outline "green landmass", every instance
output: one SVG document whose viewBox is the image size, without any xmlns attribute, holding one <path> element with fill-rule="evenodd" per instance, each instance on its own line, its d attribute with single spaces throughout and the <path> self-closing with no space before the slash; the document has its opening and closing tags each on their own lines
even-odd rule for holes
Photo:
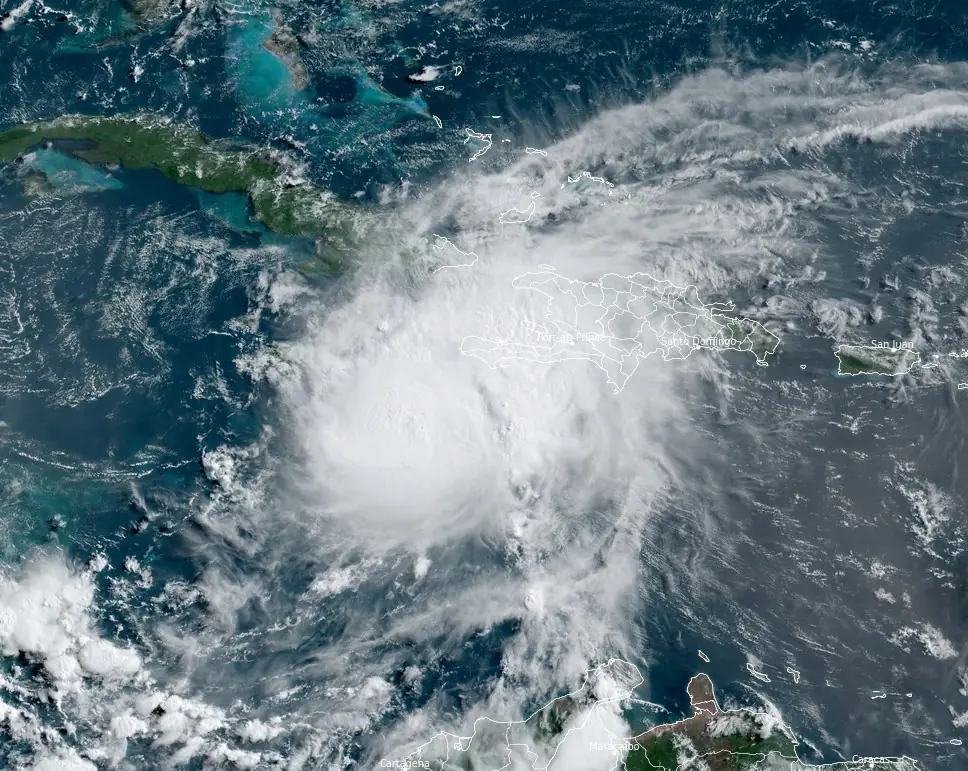
<svg viewBox="0 0 968 771">
<path fill-rule="evenodd" d="M 625 771 L 785 771 L 923 771 L 916 761 L 909 758 L 867 758 L 818 766 L 803 763 L 796 754 L 797 741 L 788 728 L 771 716 L 748 709 L 722 711 L 715 697 L 711 680 L 703 673 L 690 680 L 688 690 L 694 714 L 690 717 L 675 723 L 657 726 L 630 740 L 634 745 L 625 759 Z"/>
<path fill-rule="evenodd" d="M 34 146 L 49 144 L 66 153 L 92 164 L 156 171 L 173 181 L 216 194 L 234 192 L 247 194 L 255 217 L 270 230 L 283 235 L 318 238 L 319 259 L 306 266 L 308 272 L 331 272 L 344 264 L 354 240 L 354 229 L 361 221 L 361 208 L 337 200 L 328 191 L 293 175 L 293 169 L 284 159 L 262 148 L 227 140 L 211 141 L 197 130 L 154 115 L 131 114 L 111 117 L 85 116 L 66 116 L 54 120 L 15 126 L 0 132 L 0 164 L 12 163 Z M 32 191 L 38 188 L 33 179 Z"/>
<path fill-rule="evenodd" d="M 896 757 L 892 758 L 872 758 L 821 765 L 798 765 L 792 771 L 923 771 L 921 765 L 913 759 L 905 757 Z"/>
<path fill-rule="evenodd" d="M 134 21 L 142 27 L 149 27 L 157 24 L 175 11 L 177 4 L 172 0 L 122 0 L 122 5 Z"/>
<path fill-rule="evenodd" d="M 34 146 L 47 142 L 58 142 L 58 148 L 91 163 L 119 165 L 133 169 L 155 169 L 174 181 L 192 185 L 213 193 L 248 190 L 277 179 L 281 171 L 279 166 L 257 149 L 208 141 L 196 130 L 147 115 L 139 114 L 111 117 L 68 116 L 50 121 L 16 126 L 0 133 L 0 163 L 9 163 Z"/>
<path fill-rule="evenodd" d="M 771 758 L 789 764 L 797 763 L 796 740 L 785 726 L 768 716 L 748 710 L 722 711 L 716 701 L 711 680 L 704 673 L 692 678 L 687 689 L 694 712 L 693 716 L 675 723 L 657 726 L 631 740 L 635 746 L 629 752 L 625 762 L 627 771 L 672 771 L 703 768 L 712 771 L 746 771 Z"/>
<path fill-rule="evenodd" d="M 795 751 L 799 743 L 790 729 L 776 716 L 746 708 L 722 711 L 717 701 L 711 679 L 703 673 L 690 679 L 687 689 L 692 709 L 691 716 L 673 723 L 657 725 L 629 739 L 612 736 L 608 742 L 594 742 L 586 749 L 566 742 L 575 740 L 572 731 L 582 732 L 584 724 L 600 725 L 593 712 L 599 699 L 589 680 L 580 690 L 558 697 L 523 721 L 497 722 L 484 717 L 475 721 L 473 734 L 463 737 L 443 731 L 409 755 L 429 763 L 429 767 L 443 771 L 497 771 L 509 767 L 512 754 L 536 768 L 571 749 L 604 751 L 613 771 L 925 771 L 921 765 L 911 758 L 870 757 L 816 766 L 802 762 Z M 632 689 L 642 682 L 636 669 L 637 678 L 620 673 L 620 679 Z M 604 710 L 615 710 L 616 697 L 610 696 Z M 634 723 L 636 719 L 627 711 L 624 717 Z M 594 767 L 606 767 L 596 760 Z"/>
<path fill-rule="evenodd" d="M 893 376 L 905 374 L 920 360 L 920 354 L 909 349 L 897 348 L 877 348 L 872 346 L 842 345 L 834 352 L 838 362 L 838 375 L 878 375 Z"/>
<path fill-rule="evenodd" d="M 263 149 L 233 142 L 210 141 L 195 129 L 152 116 L 139 114 L 113 117 L 70 116 L 50 121 L 16 126 L 0 133 L 0 163 L 10 163 L 32 147 L 50 142 L 60 150 L 94 164 L 115 165 L 130 169 L 151 169 L 174 181 L 213 193 L 239 192 L 248 194 L 256 217 L 269 229 L 286 235 L 323 236 L 330 233 L 349 206 L 338 201 L 326 191 L 308 182 L 297 183 L 289 180 L 290 169 Z"/>
<path fill-rule="evenodd" d="M 781 339 L 758 322 L 745 318 L 734 318 L 713 314 L 713 320 L 723 324 L 722 337 L 735 341 L 735 350 L 753 353 L 758 362 L 765 363 L 767 355 L 774 354 Z"/>
</svg>

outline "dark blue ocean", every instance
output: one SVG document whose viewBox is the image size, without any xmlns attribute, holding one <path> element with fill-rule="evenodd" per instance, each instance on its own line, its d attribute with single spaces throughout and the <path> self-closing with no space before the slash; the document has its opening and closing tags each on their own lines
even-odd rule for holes
<svg viewBox="0 0 968 771">
<path fill-rule="evenodd" d="M 190 0 L 143 11 L 121 3 L 3 1 L 0 16 L 0 127 L 63 116 L 148 112 L 285 153 L 306 176 L 388 226 L 373 239 L 362 268 L 327 277 L 300 270 L 315 248 L 312 240 L 275 235 L 253 221 L 242 195 L 211 196 L 144 170 L 97 168 L 49 149 L 0 168 L 0 766 L 8 768 L 366 768 L 483 714 L 509 720 L 580 683 L 583 670 L 618 655 L 644 673 L 645 713 L 660 721 L 688 713 L 687 679 L 708 671 L 724 704 L 769 705 L 801 736 L 800 758 L 819 764 L 858 756 L 911 755 L 927 769 L 968 768 L 968 634 L 966 592 L 963 357 L 968 326 L 968 7 L 955 2 L 601 3 L 392 2 L 263 3 Z M 740 356 L 639 373 L 621 398 L 584 362 L 557 363 L 562 379 L 495 385 L 433 335 L 504 318 L 486 278 L 430 286 L 421 259 L 438 233 L 513 271 L 552 261 L 597 275 L 641 269 L 696 283 L 704 297 L 732 302 L 782 335 L 779 356 L 766 370 Z M 914 340 L 928 368 L 902 378 L 838 378 L 833 346 L 875 338 Z M 628 190 L 642 208 L 597 225 L 607 203 L 553 180 L 587 168 Z M 496 211 L 519 205 L 504 183 L 553 203 L 519 235 L 491 232 L 475 205 Z M 500 463 L 477 448 L 481 434 L 459 428 L 480 401 L 499 432 L 522 432 Z M 262 45 L 276 24 L 295 34 L 308 85 L 297 89 L 285 64 Z M 522 166 L 524 146 L 565 157 L 560 166 Z M 493 146 L 476 160 L 465 129 L 491 135 Z M 472 478 L 473 503 L 452 503 Z"/>
</svg>

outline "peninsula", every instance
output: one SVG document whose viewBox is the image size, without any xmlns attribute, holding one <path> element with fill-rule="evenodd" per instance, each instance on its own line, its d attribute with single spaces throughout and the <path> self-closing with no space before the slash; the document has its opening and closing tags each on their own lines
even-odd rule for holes
<svg viewBox="0 0 968 771">
<path fill-rule="evenodd" d="M 716 698 L 712 681 L 704 672 L 692 677 L 687 686 L 692 715 L 676 722 L 657 725 L 626 739 L 602 727 L 615 727 L 618 713 L 634 723 L 634 716 L 625 710 L 636 701 L 635 690 L 645 682 L 637 668 L 628 662 L 615 659 L 586 673 L 585 683 L 577 690 L 554 699 L 521 721 L 499 721 L 483 716 L 474 721 L 472 731 L 462 735 L 442 731 L 410 753 L 405 760 L 385 760 L 381 765 L 411 768 L 431 768 L 440 771 L 495 771 L 518 766 L 536 771 L 550 771 L 559 759 L 579 758 L 587 761 L 584 767 L 620 771 L 846 771 L 924 771 L 917 761 L 907 757 L 856 757 L 852 760 L 820 765 L 805 763 L 797 754 L 798 739 L 776 713 L 743 708 L 723 711 Z"/>
<path fill-rule="evenodd" d="M 659 768 L 674 771 L 680 768 L 703 767 L 715 771 L 737 771 L 754 766 L 768 759 L 784 762 L 787 768 L 798 761 L 795 737 L 782 723 L 763 714 L 745 710 L 722 712 L 715 697 L 711 678 L 702 673 L 690 679 L 687 690 L 694 715 L 678 722 L 655 726 L 632 740 L 632 747 L 625 761 L 627 771 L 654 771 Z"/>
<path fill-rule="evenodd" d="M 631 740 L 631 748 L 625 760 L 625 771 L 682 771 L 703 769 L 710 771 L 738 771 L 776 769 L 786 771 L 920 771 L 920 766 L 910 758 L 871 757 L 821 766 L 807 764 L 800 760 L 796 751 L 797 741 L 792 732 L 776 716 L 747 709 L 722 711 L 716 699 L 711 679 L 701 672 L 690 680 L 687 688 L 693 715 L 674 723 L 656 726 Z"/>
</svg>

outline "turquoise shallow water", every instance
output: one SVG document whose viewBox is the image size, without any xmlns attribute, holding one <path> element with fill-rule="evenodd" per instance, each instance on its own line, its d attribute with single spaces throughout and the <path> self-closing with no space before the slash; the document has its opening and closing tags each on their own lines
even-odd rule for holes
<svg viewBox="0 0 968 771">
<path fill-rule="evenodd" d="M 514 506 L 552 498 L 565 524 L 544 534 L 533 561 L 543 566 L 574 542 L 594 556 L 579 570 L 548 575 L 543 591 L 579 586 L 586 599 L 633 573 L 639 583 L 613 606 L 596 602 L 560 647 L 512 602 L 520 543 L 490 524 L 471 537 L 372 556 L 367 542 L 309 516 L 324 494 L 303 484 L 298 456 L 328 458 L 327 440 L 363 433 L 400 412 L 450 404 L 455 391 L 438 384 L 407 391 L 420 370 L 379 370 L 372 378 L 395 386 L 343 433 L 330 401 L 296 421 L 284 412 L 290 380 L 326 396 L 354 360 L 442 332 L 488 289 L 469 291 L 412 336 L 374 343 L 345 320 L 379 331 L 433 295 L 419 269 L 402 267 L 398 295 L 368 297 L 366 278 L 299 275 L 315 245 L 266 233 L 241 194 L 213 195 L 176 185 L 151 172 L 96 168 L 47 147 L 0 171 L 0 542 L 5 597 L 34 596 L 64 610 L 42 630 L 81 629 L 62 645 L 89 666 L 76 680 L 49 675 L 56 652 L 35 643 L 3 650 L 0 697 L 49 732 L 7 722 L 0 757 L 12 768 L 49 756 L 107 767 L 263 767 L 374 764 L 391 740 L 410 741 L 487 709 L 520 710 L 568 687 L 586 658 L 628 655 L 648 674 L 647 697 L 683 715 L 685 681 L 700 667 L 712 674 L 727 700 L 771 699 L 825 762 L 850 754 L 909 753 L 940 769 L 968 762 L 950 739 L 962 736 L 964 619 L 960 410 L 952 383 L 908 384 L 897 390 L 830 377 L 830 341 L 858 327 L 865 336 L 917 336 L 927 352 L 955 344 L 964 312 L 963 100 L 966 17 L 960 5 L 726 4 L 540 5 L 408 3 L 376 8 L 345 2 L 322 7 L 194 4 L 137 29 L 118 3 L 56 11 L 33 5 L 0 38 L 0 122 L 148 109 L 197 125 L 210 136 L 243 138 L 289 155 L 295 170 L 398 223 L 371 251 L 403 263 L 422 254 L 418 234 L 442 232 L 500 254 L 556 261 L 587 239 L 589 263 L 604 264 L 599 240 L 623 232 L 671 274 L 712 243 L 717 254 L 749 253 L 758 266 L 734 280 L 728 260 L 716 290 L 767 317 L 784 335 L 780 361 L 763 377 L 747 362 L 708 371 L 698 393 L 681 397 L 709 456 L 678 439 L 655 454 L 682 474 L 655 502 L 637 560 L 596 584 L 628 535 L 615 512 L 633 508 L 616 478 L 567 456 L 559 464 L 582 481 L 515 480 Z M 565 189 L 565 178 L 588 168 L 654 202 L 640 217 L 591 232 L 582 225 L 604 205 L 591 181 Z M 594 441 L 623 408 L 596 391 L 591 406 L 537 427 L 574 426 L 577 447 Z M 523 209 L 532 186 L 549 205 L 519 240 L 481 225 L 486 207 Z M 309 84 L 296 91 L 286 64 L 264 48 L 276 12 L 298 39 Z M 365 486 L 420 495 L 420 458 L 442 461 L 414 423 L 411 477 L 386 471 Z M 138 653 L 141 674 L 91 662 L 85 635 Z M 918 118 L 895 144 L 876 136 L 878 103 Z M 752 149 L 790 118 L 810 141 L 759 157 Z M 563 166 L 515 167 L 522 146 L 557 147 Z M 269 365 L 322 328 L 318 352 L 290 370 Z M 659 104 L 612 136 L 616 105 Z M 840 145 L 823 139 L 827 109 L 851 115 Z M 493 147 L 471 168 L 466 128 L 493 135 Z M 820 58 L 813 85 L 796 92 L 783 77 Z M 85 582 L 78 589 L 42 560 L 55 553 Z M 753 222 L 764 210 L 790 217 L 779 236 Z M 773 675 L 769 688 L 745 674 L 751 655 Z M 632 632 L 591 639 L 601 617 Z M 31 171 L 48 179 L 42 194 L 24 195 Z M 419 349 L 424 364 L 450 360 L 443 349 Z M 324 425 L 306 447 L 296 424 Z M 459 425 L 470 398 L 440 421 Z M 685 211 L 690 241 L 683 249 L 677 216 Z M 710 87 L 700 74 L 717 65 L 724 73 Z M 441 69 L 437 80 L 413 79 L 427 65 Z M 794 665 L 805 672 L 801 688 L 785 674 Z M 733 131 L 748 138 L 743 148 L 721 139 Z M 54 709 L 48 696 L 60 688 L 66 708 Z M 921 106 L 951 119 L 924 122 Z M 335 403 L 351 415 L 355 396 Z"/>
<path fill-rule="evenodd" d="M 251 104 L 252 108 L 268 112 L 302 106 L 296 100 L 296 91 L 285 63 L 263 46 L 272 33 L 274 22 L 269 13 L 260 13 L 247 18 L 243 23 L 235 25 L 230 34 L 227 62 L 229 66 L 228 76 L 236 81 L 236 92 L 242 101 Z"/>
<path fill-rule="evenodd" d="M 192 193 L 197 197 L 201 209 L 215 218 L 238 232 L 252 234 L 266 235 L 268 231 L 253 215 L 252 209 L 247 195 L 240 193 L 213 194 L 193 188 Z"/>
<path fill-rule="evenodd" d="M 25 167 L 43 174 L 49 184 L 57 191 L 67 194 L 121 189 L 123 184 L 109 173 L 55 150 L 40 149 L 35 151 L 23 162 Z"/>
</svg>

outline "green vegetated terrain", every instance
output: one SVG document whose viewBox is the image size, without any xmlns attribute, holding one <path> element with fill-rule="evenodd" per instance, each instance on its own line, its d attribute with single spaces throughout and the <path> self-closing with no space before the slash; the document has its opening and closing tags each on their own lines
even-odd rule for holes
<svg viewBox="0 0 968 771">
<path fill-rule="evenodd" d="M 216 194 L 233 192 L 247 194 L 255 218 L 268 229 L 282 235 L 320 238 L 320 264 L 308 266 L 310 270 L 331 271 L 338 268 L 352 247 L 353 227 L 359 224 L 361 208 L 337 200 L 326 190 L 293 174 L 293 169 L 284 159 L 263 148 L 227 140 L 211 141 L 196 129 L 148 114 L 132 114 L 109 117 L 89 116 L 67 116 L 48 121 L 19 125 L 0 132 L 0 164 L 12 163 L 35 146 L 48 145 L 92 164 L 156 171 L 173 181 Z"/>
<path fill-rule="evenodd" d="M 867 346 L 842 345 L 834 352 L 838 362 L 838 374 L 845 375 L 877 375 L 892 376 L 907 373 L 919 360 L 919 354 L 909 349 L 878 348 Z"/>
<path fill-rule="evenodd" d="M 134 169 L 155 169 L 174 181 L 191 184 L 213 193 L 247 190 L 261 181 L 271 181 L 277 177 L 279 169 L 256 150 L 248 150 L 241 146 L 227 147 L 209 142 L 196 130 L 144 115 L 110 117 L 68 116 L 49 121 L 17 126 L 0 133 L 0 162 L 9 163 L 30 148 L 47 141 L 60 141 L 59 147 L 91 163 L 115 164 Z"/>
<path fill-rule="evenodd" d="M 687 690 L 694 714 L 674 723 L 657 725 L 636 736 L 625 739 L 615 737 L 600 746 L 582 747 L 584 726 L 601 724 L 593 714 L 597 703 L 593 688 L 585 686 L 580 691 L 557 698 L 522 722 L 496 722 L 483 718 L 475 722 L 472 736 L 441 733 L 413 754 L 439 771 L 493 771 L 516 766 L 511 757 L 537 768 L 565 753 L 579 751 L 584 758 L 590 750 L 606 753 L 602 760 L 593 764 L 597 769 L 611 764 L 615 771 L 926 771 L 918 762 L 910 758 L 872 757 L 821 765 L 806 764 L 797 756 L 798 741 L 790 729 L 775 715 L 744 708 L 723 711 L 718 704 L 711 679 L 703 673 L 691 678 Z M 613 698 L 602 709 L 615 710 Z"/>
<path fill-rule="evenodd" d="M 911 758 L 868 758 L 828 765 L 814 766 L 800 762 L 796 752 L 797 740 L 787 727 L 771 715 L 747 709 L 722 711 L 716 701 L 711 680 L 704 674 L 691 679 L 688 690 L 694 711 L 693 716 L 675 723 L 657 726 L 631 740 L 633 744 L 625 760 L 626 771 L 745 771 L 755 769 L 759 771 L 924 771 Z"/>
<path fill-rule="evenodd" d="M 758 322 L 744 318 L 730 318 L 715 313 L 712 318 L 723 325 L 722 333 L 725 338 L 735 340 L 737 350 L 752 352 L 758 361 L 765 361 L 766 356 L 774 354 L 781 339 Z"/>
<path fill-rule="evenodd" d="M 783 724 L 769 716 L 748 710 L 721 711 L 716 700 L 711 680 L 703 673 L 691 679 L 687 689 L 694 712 L 691 717 L 674 723 L 657 726 L 634 738 L 625 763 L 627 771 L 646 771 L 688 769 L 708 769 L 712 771 L 742 771 L 753 768 L 769 759 L 789 764 L 798 764 L 795 738 Z"/>
<path fill-rule="evenodd" d="M 758 732 L 756 726 L 751 722 L 744 728 L 737 728 L 736 734 L 714 735 L 696 726 L 667 732 L 642 744 L 641 749 L 633 749 L 626 760 L 627 771 L 646 771 L 708 768 L 714 771 L 741 771 L 754 768 L 767 760 L 785 762 L 780 768 L 803 768 L 797 761 L 794 742 L 785 736 L 765 736 Z"/>
</svg>

